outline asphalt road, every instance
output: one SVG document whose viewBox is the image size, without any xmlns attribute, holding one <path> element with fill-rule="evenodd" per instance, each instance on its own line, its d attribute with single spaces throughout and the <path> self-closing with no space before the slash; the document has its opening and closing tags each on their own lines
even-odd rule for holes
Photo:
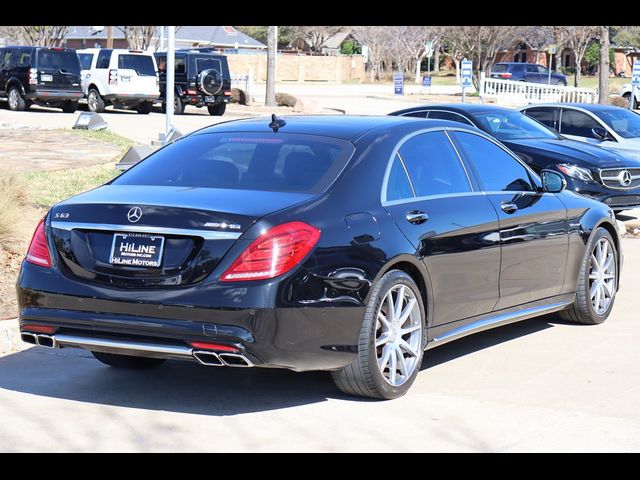
<svg viewBox="0 0 640 480">
<path fill-rule="evenodd" d="M 637 319 L 636 287 L 640 281 L 640 240 L 625 240 L 622 284 L 612 316 L 601 326 L 577 326 L 563 323 L 557 316 L 548 316 L 478 334 L 427 352 L 417 381 L 405 398 L 382 402 L 346 397 L 336 390 L 326 372 L 298 373 L 277 370 L 209 368 L 174 360 L 153 371 L 120 371 L 102 365 L 82 350 L 51 351 L 36 347 L 0 358 L 0 452 L 187 451 L 223 452 L 228 451 L 270 452 L 279 451 L 400 451 L 473 451 L 640 451 L 640 323 Z"/>
</svg>

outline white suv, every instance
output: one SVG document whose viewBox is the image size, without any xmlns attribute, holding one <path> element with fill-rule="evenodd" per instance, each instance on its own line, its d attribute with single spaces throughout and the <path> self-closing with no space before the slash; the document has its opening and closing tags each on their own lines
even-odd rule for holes
<svg viewBox="0 0 640 480">
<path fill-rule="evenodd" d="M 620 95 L 629 101 L 631 95 L 632 87 L 631 82 L 622 86 L 620 91 Z M 637 109 L 640 104 L 640 87 L 636 87 L 635 98 L 633 106 L 634 109 Z"/>
<path fill-rule="evenodd" d="M 153 103 L 160 97 L 159 81 L 156 63 L 153 54 L 141 51 L 121 49 L 104 49 L 90 48 L 77 51 L 82 68 L 81 77 L 82 87 L 90 111 L 100 113 L 110 104 L 117 108 L 135 108 L 139 114 L 147 114 L 152 111 Z"/>
</svg>

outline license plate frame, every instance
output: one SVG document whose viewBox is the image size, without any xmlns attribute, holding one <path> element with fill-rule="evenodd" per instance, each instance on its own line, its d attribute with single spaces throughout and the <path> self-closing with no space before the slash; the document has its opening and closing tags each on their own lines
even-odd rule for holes
<svg viewBox="0 0 640 480">
<path fill-rule="evenodd" d="M 51 74 L 46 74 L 42 73 L 40 78 L 42 82 L 52 82 L 53 80 L 53 75 Z"/>
<path fill-rule="evenodd" d="M 204 99 L 205 103 L 215 103 L 215 96 L 205 96 Z"/>
<path fill-rule="evenodd" d="M 162 264 L 162 260 L 164 251 L 165 237 L 158 235 L 138 233 L 114 233 L 113 237 L 111 250 L 109 258 L 109 264 L 116 266 L 129 267 L 160 268 Z M 123 246 L 124 241 L 129 243 Z"/>
</svg>

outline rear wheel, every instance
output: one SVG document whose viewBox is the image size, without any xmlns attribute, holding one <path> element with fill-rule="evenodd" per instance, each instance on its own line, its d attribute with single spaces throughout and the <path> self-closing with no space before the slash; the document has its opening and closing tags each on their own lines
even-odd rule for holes
<svg viewBox="0 0 640 480">
<path fill-rule="evenodd" d="M 78 108 L 78 101 L 67 101 L 62 104 L 62 109 L 64 113 L 74 113 Z"/>
<path fill-rule="evenodd" d="M 592 235 L 587 246 L 586 253 L 580 268 L 575 302 L 567 309 L 561 312 L 561 316 L 564 320 L 581 324 L 599 324 L 605 321 L 611 312 L 614 302 L 618 284 L 618 254 L 613 239 L 607 230 L 599 227 Z"/>
<path fill-rule="evenodd" d="M 423 355 L 423 336 L 425 329 L 425 311 L 420 292 L 412 278 L 401 270 L 393 270 L 386 273 L 373 288 L 359 336 L 358 351 L 356 359 L 347 367 L 332 373 L 332 377 L 338 388 L 347 394 L 382 399 L 392 399 L 404 395 L 412 385 L 419 371 Z"/>
<path fill-rule="evenodd" d="M 221 116 L 225 113 L 226 109 L 226 103 L 219 103 L 221 104 L 208 105 L 207 108 L 208 110 L 210 115 L 215 116 Z"/>
<path fill-rule="evenodd" d="M 140 114 L 150 114 L 153 108 L 153 103 L 151 102 L 143 102 L 136 107 L 137 112 Z"/>
<path fill-rule="evenodd" d="M 155 367 L 165 362 L 165 359 L 129 356 L 100 352 L 91 352 L 97 360 L 107 365 L 118 368 L 135 369 L 143 369 Z"/>
<path fill-rule="evenodd" d="M 96 113 L 100 113 L 104 112 L 105 108 L 105 104 L 104 100 L 97 89 L 93 88 L 89 90 L 87 98 L 87 104 L 89 111 Z"/>
<path fill-rule="evenodd" d="M 184 103 L 177 94 L 175 94 L 174 99 L 174 113 L 175 115 L 179 115 L 183 114 L 186 106 Z M 163 113 L 166 113 L 166 104 L 164 101 L 162 104 L 162 109 Z"/>
<path fill-rule="evenodd" d="M 18 88 L 14 86 L 11 86 L 8 92 L 8 105 L 10 110 L 17 111 L 21 111 L 25 110 L 26 106 L 25 100 L 22 96 Z"/>
</svg>

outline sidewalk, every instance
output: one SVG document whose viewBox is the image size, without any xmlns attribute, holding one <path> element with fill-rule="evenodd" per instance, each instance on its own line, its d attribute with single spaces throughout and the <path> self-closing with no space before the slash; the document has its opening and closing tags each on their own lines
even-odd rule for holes
<svg viewBox="0 0 640 480">
<path fill-rule="evenodd" d="M 9 320 L 0 320 L 0 355 L 23 350 L 30 347 L 26 344 L 21 342 L 17 319 L 13 319 Z"/>
</svg>

